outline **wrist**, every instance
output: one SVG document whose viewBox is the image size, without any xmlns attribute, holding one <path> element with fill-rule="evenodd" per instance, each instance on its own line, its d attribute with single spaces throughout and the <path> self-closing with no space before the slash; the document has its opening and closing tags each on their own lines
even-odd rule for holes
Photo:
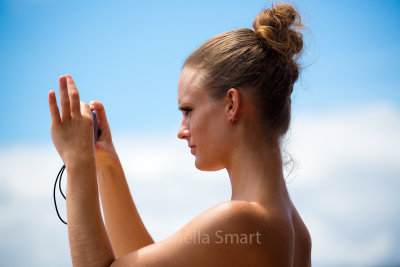
<svg viewBox="0 0 400 267">
<path fill-rule="evenodd" d="M 68 155 L 67 155 L 64 157 L 63 158 L 64 166 L 65 164 L 66 168 L 70 168 L 74 167 L 75 168 L 81 166 L 86 167 L 84 166 L 89 166 L 95 163 L 95 158 L 94 153 L 72 153 Z"/>
<path fill-rule="evenodd" d="M 94 158 L 94 156 L 90 157 L 86 157 L 76 158 L 72 160 L 64 162 L 66 169 L 68 177 L 68 185 L 77 183 L 75 182 L 80 180 L 79 184 L 85 180 L 91 180 L 90 176 L 96 179 L 96 164 Z M 80 177 L 87 177 L 84 179 L 79 178 Z"/>
<path fill-rule="evenodd" d="M 99 172 L 104 172 L 106 171 L 115 169 L 115 168 L 120 166 L 120 163 L 119 158 L 116 152 L 103 152 L 101 153 L 97 153 L 96 156 L 96 167 Z"/>
</svg>

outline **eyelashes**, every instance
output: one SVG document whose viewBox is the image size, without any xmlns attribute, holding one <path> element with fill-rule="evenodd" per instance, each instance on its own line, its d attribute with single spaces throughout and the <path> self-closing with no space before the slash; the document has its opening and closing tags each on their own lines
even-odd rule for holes
<svg viewBox="0 0 400 267">
<path fill-rule="evenodd" d="M 184 114 L 184 116 L 187 116 L 191 113 L 192 109 L 190 108 L 186 108 L 180 107 L 179 110 L 181 110 Z"/>
<path fill-rule="evenodd" d="M 193 110 L 189 108 L 183 108 L 182 111 L 184 111 L 184 115 L 186 116 L 190 115 L 188 114 Z"/>
</svg>

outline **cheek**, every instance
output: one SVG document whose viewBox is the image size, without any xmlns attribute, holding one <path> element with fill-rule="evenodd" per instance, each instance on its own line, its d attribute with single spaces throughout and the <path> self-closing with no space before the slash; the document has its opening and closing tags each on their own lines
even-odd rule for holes
<svg viewBox="0 0 400 267">
<path fill-rule="evenodd" d="M 209 114 L 205 113 L 200 113 L 202 114 L 197 114 L 193 117 L 191 122 L 190 127 L 191 134 L 195 141 L 200 142 L 204 145 L 208 143 L 213 142 L 213 136 L 218 129 L 215 128 L 215 124 L 212 118 Z"/>
<path fill-rule="evenodd" d="M 227 142 L 227 128 L 223 118 L 219 115 L 215 113 L 212 113 L 207 116 L 204 116 L 199 124 L 193 125 L 194 130 L 195 134 L 195 138 L 199 141 L 206 150 L 209 157 L 218 157 L 223 152 Z"/>
<path fill-rule="evenodd" d="M 195 163 L 197 169 L 205 171 L 215 171 L 224 168 L 223 163 L 226 150 L 226 126 L 222 117 L 216 112 L 208 112 L 206 113 L 198 114 L 198 117 L 193 117 L 192 123 L 190 127 L 191 131 L 192 140 L 197 147 Z"/>
</svg>

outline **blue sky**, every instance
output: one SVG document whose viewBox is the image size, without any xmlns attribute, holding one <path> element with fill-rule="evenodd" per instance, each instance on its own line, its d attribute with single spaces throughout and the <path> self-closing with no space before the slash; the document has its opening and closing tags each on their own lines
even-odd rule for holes
<svg viewBox="0 0 400 267">
<path fill-rule="evenodd" d="M 0 145 L 8 145 L 20 142 L 46 142 L 50 138 L 48 128 L 50 121 L 47 103 L 47 92 L 51 89 L 58 89 L 58 76 L 68 72 L 74 76 L 84 101 L 101 100 L 106 106 L 114 132 L 176 130 L 180 115 L 177 111 L 176 86 L 182 64 L 187 56 L 204 41 L 218 33 L 242 27 L 251 27 L 252 20 L 262 8 L 270 6 L 270 1 L 160 1 L 75 1 L 65 2 L 49 0 L 4 1 L 0 2 L 0 79 L 0 107 L 1 119 Z M 310 112 L 381 101 L 388 101 L 399 107 L 400 103 L 399 83 L 400 55 L 397 50 L 400 44 L 399 22 L 400 6 L 399 1 L 295 1 L 302 13 L 304 21 L 312 31 L 312 36 L 306 33 L 306 42 L 310 55 L 304 57 L 304 65 L 312 65 L 305 69 L 295 91 L 293 100 L 295 112 Z"/>
<path fill-rule="evenodd" d="M 146 224 L 157 240 L 178 229 L 203 210 L 230 197 L 229 181 L 224 173 L 203 173 L 196 171 L 185 143 L 174 139 L 182 116 L 177 107 L 176 87 L 183 61 L 200 44 L 218 33 L 239 28 L 250 28 L 254 18 L 262 9 L 271 5 L 271 1 L 108 1 L 0 0 L 0 197 L 0 257 L 4 263 L 19 266 L 70 266 L 66 228 L 59 222 L 52 205 L 51 192 L 53 183 L 61 162 L 51 143 L 47 95 L 50 89 L 55 90 L 58 98 L 58 76 L 68 73 L 74 77 L 83 101 L 100 100 L 105 105 L 115 142 L 125 169 L 134 198 Z M 293 2 L 299 9 L 312 34 L 305 32 L 304 70 L 293 92 L 293 123 L 287 149 L 295 158 L 296 166 L 288 185 L 293 200 L 313 236 L 313 262 L 315 266 L 338 265 L 342 264 L 364 266 L 399 262 L 400 238 L 400 198 L 398 194 L 400 171 L 400 63 L 399 1 L 329 1 L 306 0 Z M 26 257 L 19 257 L 22 250 Z"/>
</svg>

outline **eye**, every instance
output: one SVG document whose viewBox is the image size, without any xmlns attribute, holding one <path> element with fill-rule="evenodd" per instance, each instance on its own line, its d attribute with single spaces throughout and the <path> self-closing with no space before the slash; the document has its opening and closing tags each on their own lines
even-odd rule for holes
<svg viewBox="0 0 400 267">
<path fill-rule="evenodd" d="M 190 113 L 192 110 L 191 108 L 186 108 L 180 107 L 179 109 L 185 114 L 183 115 L 187 117 Z"/>
<path fill-rule="evenodd" d="M 188 108 L 185 108 L 181 110 L 185 112 L 184 115 L 185 116 L 187 117 L 192 110 L 193 109 Z"/>
</svg>

